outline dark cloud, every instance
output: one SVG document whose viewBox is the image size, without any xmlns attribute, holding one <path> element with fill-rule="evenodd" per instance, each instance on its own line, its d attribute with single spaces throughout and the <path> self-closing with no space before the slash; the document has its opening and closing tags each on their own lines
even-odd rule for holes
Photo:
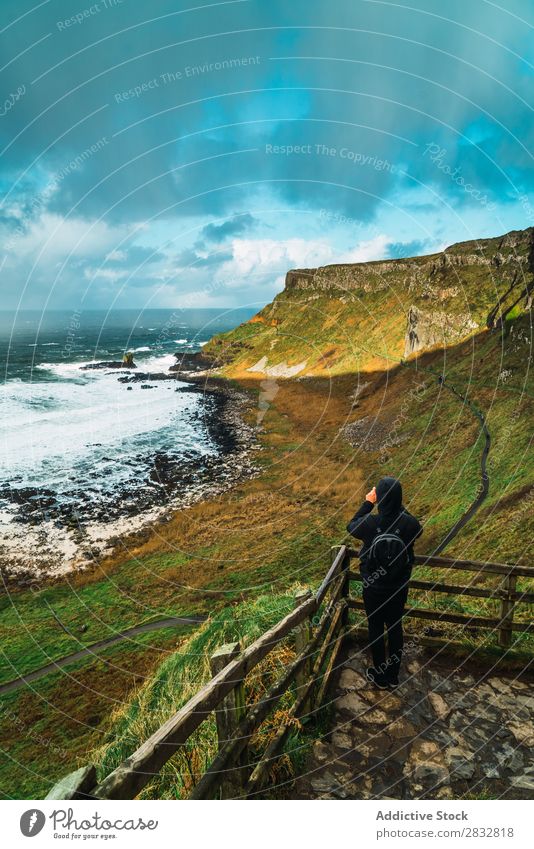
<svg viewBox="0 0 534 849">
<path fill-rule="evenodd" d="M 524 52 L 526 31 L 511 14 L 486 4 L 450 1 L 446 16 L 461 26 L 444 20 L 441 3 L 431 0 L 419 10 L 379 3 L 354 4 L 305 1 L 225 4 L 218 9 L 184 13 L 189 4 L 159 0 L 150 6 L 128 3 L 101 11 L 66 29 L 62 22 L 73 16 L 72 4 L 63 0 L 27 16 L 1 36 L 11 63 L 6 70 L 5 92 L 14 92 L 23 85 L 27 92 L 0 121 L 0 134 L 9 147 L 3 165 L 14 176 L 37 159 L 31 171 L 38 183 L 44 172 L 60 174 L 79 156 L 84 161 L 64 176 L 49 208 L 64 215 L 74 206 L 84 214 L 124 219 L 146 219 L 167 209 L 173 215 L 219 213 L 246 203 L 263 184 L 291 203 L 315 206 L 323 200 L 367 219 L 400 182 L 403 168 L 414 178 L 438 185 L 441 193 L 457 197 L 459 191 L 423 152 L 429 142 L 443 147 L 453 168 L 461 157 L 468 179 L 473 169 L 491 196 L 512 186 L 506 171 L 514 164 L 516 178 L 531 184 L 531 159 L 523 142 L 532 99 L 528 67 L 517 62 L 511 51 Z M 265 145 L 310 146 L 311 154 L 265 154 Z M 21 13 L 18 1 L 3 2 L 3 17 L 7 22 Z M 470 130 L 485 121 L 486 131 L 480 143 Z M 49 37 L 17 59 L 16 54 L 50 33 Z M 332 155 L 316 152 L 318 144 L 337 151 Z M 86 152 L 104 139 L 106 144 L 91 155 Z M 507 159 L 496 163 L 498 149 Z M 463 134 L 474 141 L 460 145 Z M 387 162 L 383 168 L 370 161 Z"/>
<path fill-rule="evenodd" d="M 389 243 L 387 246 L 387 257 L 392 259 L 399 258 L 403 258 L 423 255 L 428 250 L 429 240 L 412 240 L 407 242 L 399 242 Z"/>
<path fill-rule="evenodd" d="M 528 22 L 533 22 L 529 0 L 509 0 L 504 8 L 480 0 L 449 0 L 445 11 L 441 0 L 411 0 L 405 3 L 304 0 L 253 0 L 214 7 L 184 0 L 155 0 L 149 5 L 126 0 L 121 5 L 87 4 L 98 10 L 77 21 L 71 0 L 55 0 L 20 18 L 31 6 L 27 0 L 3 0 L 0 15 L 0 47 L 4 56 L 3 93 L 0 102 L 0 142 L 2 153 L 3 239 L 16 225 L 24 230 L 45 213 L 92 223 L 101 220 L 116 229 L 172 222 L 196 219 L 202 239 L 177 258 L 182 266 L 215 267 L 229 257 L 206 249 L 261 225 L 260 209 L 284 208 L 299 212 L 323 209 L 365 223 L 378 221 L 382 209 L 429 209 L 429 216 L 443 207 L 477 215 L 512 202 L 534 187 L 532 162 L 533 52 Z M 148 258 L 129 251 L 123 265 L 133 270 Z M 31 281 L 51 279 L 51 267 L 35 269 Z M 409 247 L 392 243 L 390 250 L 413 250 Z M 95 245 L 94 265 L 104 261 Z M 222 225 L 209 220 L 231 216 Z"/>
<path fill-rule="evenodd" d="M 232 218 L 220 224 L 210 224 L 205 226 L 202 230 L 202 235 L 206 240 L 217 243 L 222 242 L 229 237 L 239 235 L 251 229 L 254 224 L 260 224 L 259 219 L 247 213 Z"/>
</svg>

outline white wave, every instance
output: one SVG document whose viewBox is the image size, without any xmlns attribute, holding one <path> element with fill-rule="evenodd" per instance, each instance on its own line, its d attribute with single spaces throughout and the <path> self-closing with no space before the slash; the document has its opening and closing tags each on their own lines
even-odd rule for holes
<svg viewBox="0 0 534 849">
<path fill-rule="evenodd" d="M 53 373 L 60 377 L 72 378 L 78 372 L 80 377 L 85 376 L 91 372 L 85 372 L 81 370 L 83 366 L 87 366 L 97 362 L 94 360 L 86 360 L 88 361 L 57 363 L 42 363 L 35 366 L 36 369 L 52 372 Z"/>
<path fill-rule="evenodd" d="M 89 486 L 99 486 L 92 473 L 102 467 L 104 457 L 110 457 L 113 478 L 126 469 L 130 475 L 139 457 L 139 439 L 148 451 L 159 449 L 163 438 L 167 443 L 172 433 L 172 444 L 175 449 L 192 444 L 203 453 L 214 450 L 206 436 L 199 432 L 189 413 L 200 403 L 196 394 L 176 392 L 174 382 L 156 383 L 152 391 L 142 391 L 138 385 L 128 386 L 118 381 L 116 373 L 98 371 L 81 373 L 89 379 L 75 382 L 71 380 L 32 383 L 28 382 L 5 384 L 0 396 L 0 481 L 9 481 L 18 476 L 27 484 L 60 487 L 74 480 L 79 484 L 87 478 Z M 63 368 L 78 369 L 80 364 L 64 364 Z M 174 357 L 168 357 L 169 364 L 174 364 Z"/>
<path fill-rule="evenodd" d="M 171 366 L 175 364 L 176 360 L 173 354 L 165 354 L 161 355 L 155 355 L 143 361 L 139 366 L 143 371 L 147 370 L 159 372 L 168 370 Z"/>
<path fill-rule="evenodd" d="M 184 344 L 188 342 L 188 339 L 186 338 L 184 339 L 180 339 L 174 340 L 174 343 L 177 344 Z"/>
<path fill-rule="evenodd" d="M 148 346 L 144 346 L 133 349 L 133 353 L 139 353 L 150 352 L 152 349 Z"/>
</svg>

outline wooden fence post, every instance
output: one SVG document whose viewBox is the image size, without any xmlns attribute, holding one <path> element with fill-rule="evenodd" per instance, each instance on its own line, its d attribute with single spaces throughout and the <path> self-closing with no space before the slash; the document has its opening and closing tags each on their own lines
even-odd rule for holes
<svg viewBox="0 0 534 849">
<path fill-rule="evenodd" d="M 303 652 L 311 640 L 312 636 L 312 622 L 310 617 L 307 617 L 297 628 L 295 632 L 295 651 L 297 656 Z M 295 676 L 297 700 L 312 676 L 313 663 L 313 659 L 310 655 Z M 297 608 L 311 597 L 312 593 L 309 589 L 303 589 L 296 593 L 294 601 L 294 607 Z M 304 716 L 308 712 L 309 704 L 309 699 L 307 699 L 303 707 L 303 712 Z"/>
<path fill-rule="evenodd" d="M 343 631 L 347 629 L 349 622 L 349 608 L 348 603 L 350 595 L 350 581 L 349 577 L 350 565 L 350 557 L 347 551 L 345 555 L 342 567 L 342 571 L 345 575 L 340 598 L 347 603 L 343 612 L 341 620 L 341 630 Z M 332 563 L 339 549 L 338 547 L 332 551 Z"/>
<path fill-rule="evenodd" d="M 506 592 L 506 597 L 502 598 L 500 608 L 500 612 L 501 624 L 499 634 L 499 645 L 504 648 L 510 647 L 512 643 L 512 627 L 515 603 L 512 595 L 516 592 L 517 576 L 510 573 L 504 580 L 504 588 Z"/>
<path fill-rule="evenodd" d="M 81 799 L 92 798 L 91 791 L 96 786 L 96 768 L 93 764 L 82 767 L 59 780 L 54 786 L 45 798 L 56 800 L 77 800 Z"/>
<path fill-rule="evenodd" d="M 350 555 L 348 549 L 342 564 L 341 574 L 345 573 L 345 577 L 339 598 L 347 602 L 348 602 L 350 594 L 350 582 L 349 578 L 350 562 Z M 347 628 L 349 619 L 349 610 L 348 603 L 342 615 L 341 624 L 341 629 L 344 630 Z M 344 546 L 338 545 L 331 547 L 331 564 L 333 564 L 341 549 Z"/>
<path fill-rule="evenodd" d="M 241 678 L 235 682 L 235 686 L 221 702 L 215 710 L 219 751 L 223 748 L 227 741 L 231 740 L 246 711 L 245 703 L 244 682 Z M 247 777 L 245 768 L 248 761 L 248 750 L 246 746 L 239 756 L 235 765 L 221 785 L 221 798 L 225 799 L 239 797 L 247 781 Z M 210 659 L 211 672 L 214 677 L 225 667 L 239 655 L 241 651 L 239 641 L 222 646 L 214 652 Z"/>
</svg>

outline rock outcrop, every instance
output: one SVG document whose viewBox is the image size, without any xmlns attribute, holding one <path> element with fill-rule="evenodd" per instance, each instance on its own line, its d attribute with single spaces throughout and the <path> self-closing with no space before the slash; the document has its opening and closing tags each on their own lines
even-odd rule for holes
<svg viewBox="0 0 534 849">
<path fill-rule="evenodd" d="M 83 371 L 98 370 L 106 370 L 129 369 L 135 369 L 137 367 L 132 358 L 132 360 L 125 361 L 105 361 L 90 363 L 79 367 Z"/>
<path fill-rule="evenodd" d="M 431 348 L 437 345 L 445 347 L 463 339 L 479 326 L 469 314 L 449 314 L 443 311 L 423 311 L 413 304 L 408 311 L 404 354 L 405 358 L 416 352 Z"/>
<path fill-rule="evenodd" d="M 387 288 L 391 277 L 399 278 L 406 288 L 441 274 L 449 269 L 456 269 L 460 272 L 470 266 L 486 268 L 492 272 L 499 269 L 501 273 L 509 273 L 510 269 L 521 269 L 525 272 L 529 265 L 530 247 L 533 239 L 534 227 L 519 231 L 513 231 L 501 237 L 457 243 L 436 254 L 393 260 L 382 260 L 353 264 L 335 264 L 313 269 L 296 269 L 288 271 L 285 282 L 286 291 L 341 288 L 347 291 L 361 289 L 365 291 Z"/>
</svg>

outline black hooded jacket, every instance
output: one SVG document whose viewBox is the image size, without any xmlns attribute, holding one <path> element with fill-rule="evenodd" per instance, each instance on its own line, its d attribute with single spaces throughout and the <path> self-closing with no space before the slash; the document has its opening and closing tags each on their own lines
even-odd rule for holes
<svg viewBox="0 0 534 849">
<path fill-rule="evenodd" d="M 384 477 L 379 482 L 376 489 L 378 514 L 372 514 L 373 504 L 369 501 L 365 500 L 348 525 L 347 530 L 351 535 L 364 542 L 360 552 L 360 569 L 363 579 L 369 578 L 372 572 L 368 565 L 366 556 L 373 540 L 378 532 L 378 528 L 382 532 L 392 532 L 399 528 L 399 535 L 408 549 L 409 561 L 408 570 L 402 581 L 409 580 L 414 558 L 413 545 L 416 539 L 422 534 L 423 530 L 419 521 L 406 510 L 402 503 L 402 487 L 399 481 L 392 477 Z"/>
</svg>

